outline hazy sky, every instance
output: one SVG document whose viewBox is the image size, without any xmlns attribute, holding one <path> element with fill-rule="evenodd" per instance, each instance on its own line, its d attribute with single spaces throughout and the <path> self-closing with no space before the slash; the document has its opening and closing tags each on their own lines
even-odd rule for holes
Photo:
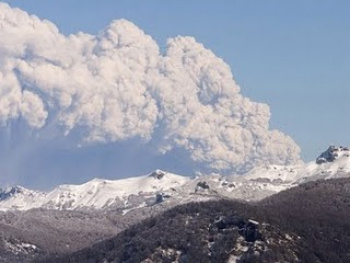
<svg viewBox="0 0 350 263">
<path fill-rule="evenodd" d="M 304 1 L 136 1 L 52 1 L 25 0 L 21 1 L 2 1 L 55 24 L 61 33 L 67 36 L 81 32 L 96 36 L 114 20 L 124 18 L 133 23 L 154 39 L 160 49 L 160 53 L 167 52 L 167 39 L 179 36 L 192 36 L 229 65 L 235 80 L 241 88 L 240 94 L 256 102 L 269 104 L 271 114 L 269 130 L 276 129 L 291 137 L 301 149 L 301 156 L 304 161 L 311 161 L 330 144 L 350 145 L 350 124 L 348 120 L 350 111 L 350 1 Z M 228 168 L 218 161 L 221 154 L 230 159 L 230 151 L 218 153 L 214 156 L 190 150 L 199 143 L 203 143 L 203 138 L 197 137 L 183 143 L 187 129 L 169 139 L 166 131 L 172 126 L 164 126 L 161 148 L 173 147 L 172 155 L 150 154 L 148 148 L 160 148 L 159 143 L 152 140 L 148 147 L 139 147 L 138 136 L 155 137 L 155 131 L 151 134 L 137 134 L 133 137 L 127 137 L 128 130 L 112 134 L 108 131 L 89 128 L 89 136 L 109 136 L 107 142 L 83 148 L 62 145 L 69 144 L 63 139 L 37 140 L 32 138 L 47 136 L 48 132 L 36 134 L 24 132 L 23 123 L 7 123 L 0 128 L 0 142 L 7 145 L 1 151 L 0 184 L 18 183 L 33 187 L 43 188 L 64 182 L 82 182 L 97 176 L 113 178 L 144 173 L 156 168 L 162 168 L 188 174 L 203 163 L 213 166 Z M 46 113 L 39 117 L 27 116 L 22 111 L 21 116 L 34 126 L 41 127 Z M 245 152 L 241 157 L 254 161 L 262 159 Z M 193 44 L 180 40 L 174 44 L 184 48 Z M 150 124 L 144 123 L 146 131 L 149 126 L 159 127 L 151 117 Z M 212 59 L 213 63 L 220 63 L 208 53 L 204 59 Z M 269 160 L 275 160 L 278 153 L 276 149 Z M 29 111 L 37 106 L 29 102 Z M 292 149 L 294 145 L 288 141 L 288 148 Z M 233 163 L 243 163 L 238 157 Z M 25 94 L 24 98 L 32 99 L 31 95 Z M 228 166 L 237 167 L 226 160 Z M 279 136 L 278 143 L 285 142 Z M 2 61 L 1 56 L 6 56 L 0 52 L 0 65 Z M 224 75 L 229 77 L 224 66 Z M 255 111 L 265 113 L 265 109 Z M 275 143 L 271 148 L 278 149 Z M 42 92 L 34 91 L 40 96 Z"/>
</svg>

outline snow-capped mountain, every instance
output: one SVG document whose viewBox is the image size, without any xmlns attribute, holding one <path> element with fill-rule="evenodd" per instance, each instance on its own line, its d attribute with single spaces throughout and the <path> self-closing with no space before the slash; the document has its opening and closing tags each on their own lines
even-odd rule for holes
<svg viewBox="0 0 350 263">
<path fill-rule="evenodd" d="M 315 162 L 311 162 L 306 164 L 285 166 L 271 165 L 257 168 L 239 178 L 242 180 L 262 180 L 271 182 L 300 183 L 314 179 L 327 179 L 341 177 L 350 172 L 350 151 L 348 147 L 339 147 L 331 146 L 317 158 Z"/>
<path fill-rule="evenodd" d="M 242 176 L 236 176 L 228 178 L 235 184 L 237 189 L 234 196 L 236 198 L 256 201 L 281 191 L 309 181 L 314 181 L 324 179 L 328 179 L 346 177 L 350 177 L 350 151 L 349 147 L 339 147 L 331 146 L 325 151 L 315 161 L 303 164 L 286 166 L 274 165 L 268 165 L 259 167 Z"/>
<path fill-rule="evenodd" d="M 326 179 L 350 176 L 350 152 L 348 147 L 337 147 L 331 146 L 317 158 L 315 162 L 291 166 L 284 166 L 270 165 L 259 167 L 244 175 L 224 177 L 217 175 L 205 175 L 192 178 L 158 170 L 147 175 L 117 180 L 94 179 L 81 185 L 61 185 L 49 192 L 34 191 L 19 186 L 6 189 L 0 189 L 0 210 L 4 211 L 11 210 L 28 210 L 33 208 L 62 209 L 72 210 L 77 209 L 118 209 L 125 213 L 133 209 L 149 206 L 160 203 L 168 204 L 171 206 L 186 202 L 225 197 L 250 201 L 256 201 L 304 182 L 313 180 Z"/>
<path fill-rule="evenodd" d="M 76 209 L 89 207 L 98 209 L 107 207 L 112 205 L 115 206 L 121 205 L 127 207 L 133 202 L 137 202 L 137 196 L 140 199 L 147 199 L 153 197 L 156 193 L 160 193 L 180 186 L 188 182 L 191 178 L 157 170 L 147 175 L 117 180 L 94 179 L 86 183 L 79 185 L 61 185 L 49 192 L 43 192 L 31 190 L 21 187 L 15 187 L 0 191 L 0 210 L 7 210 L 11 209 L 24 210 L 41 207 L 51 209 Z"/>
</svg>

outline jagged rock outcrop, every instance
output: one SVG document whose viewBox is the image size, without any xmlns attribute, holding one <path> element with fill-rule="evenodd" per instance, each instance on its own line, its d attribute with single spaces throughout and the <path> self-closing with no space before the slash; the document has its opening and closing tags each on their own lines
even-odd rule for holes
<svg viewBox="0 0 350 263">
<path fill-rule="evenodd" d="M 341 147 L 343 146 L 337 147 L 332 145 L 316 159 L 316 163 L 319 164 L 325 163 L 328 162 L 334 162 L 339 156 L 343 152 L 349 152 L 349 147 Z M 349 156 L 349 153 L 347 153 L 347 156 Z"/>
<path fill-rule="evenodd" d="M 197 193 L 198 192 L 206 191 L 210 190 L 210 188 L 209 184 L 205 181 L 201 181 L 199 182 L 198 182 L 195 188 L 195 192 Z"/>
<path fill-rule="evenodd" d="M 163 178 L 166 173 L 166 172 L 160 170 L 157 170 L 153 171 L 153 172 L 149 174 L 149 176 L 160 180 Z"/>
</svg>

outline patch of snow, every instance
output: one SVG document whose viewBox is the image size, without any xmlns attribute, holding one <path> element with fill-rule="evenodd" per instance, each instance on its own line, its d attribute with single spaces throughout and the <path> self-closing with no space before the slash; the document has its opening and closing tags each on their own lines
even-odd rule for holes
<svg viewBox="0 0 350 263">
<path fill-rule="evenodd" d="M 239 263 L 240 261 L 241 256 L 236 256 L 231 254 L 228 259 L 227 263 Z"/>
<path fill-rule="evenodd" d="M 16 240 L 4 240 L 4 248 L 9 251 L 15 254 L 23 253 L 25 254 L 34 253 L 38 251 L 38 250 L 37 246 L 32 244 L 23 242 Z"/>
</svg>

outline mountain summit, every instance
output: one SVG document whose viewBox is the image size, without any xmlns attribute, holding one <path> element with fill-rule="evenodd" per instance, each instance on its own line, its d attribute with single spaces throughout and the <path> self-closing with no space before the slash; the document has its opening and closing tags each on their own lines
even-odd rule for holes
<svg viewBox="0 0 350 263">
<path fill-rule="evenodd" d="M 274 165 L 265 165 L 257 168 L 244 175 L 238 176 L 233 175 L 225 177 L 218 175 L 204 175 L 192 178 L 160 170 L 156 170 L 146 175 L 116 180 L 95 179 L 80 185 L 61 185 L 49 192 L 34 191 L 21 187 L 14 187 L 0 190 L 0 210 L 4 211 L 11 210 L 28 210 L 34 208 L 42 208 L 60 210 L 93 209 L 117 209 L 126 213 L 132 209 L 145 207 L 160 202 L 167 201 L 166 205 L 173 205 L 194 201 L 225 197 L 250 201 L 256 201 L 281 191 L 309 181 L 345 177 L 350 177 L 350 151 L 348 147 L 339 147 L 331 146 L 316 159 L 317 160 L 310 163 L 286 166 Z"/>
</svg>

